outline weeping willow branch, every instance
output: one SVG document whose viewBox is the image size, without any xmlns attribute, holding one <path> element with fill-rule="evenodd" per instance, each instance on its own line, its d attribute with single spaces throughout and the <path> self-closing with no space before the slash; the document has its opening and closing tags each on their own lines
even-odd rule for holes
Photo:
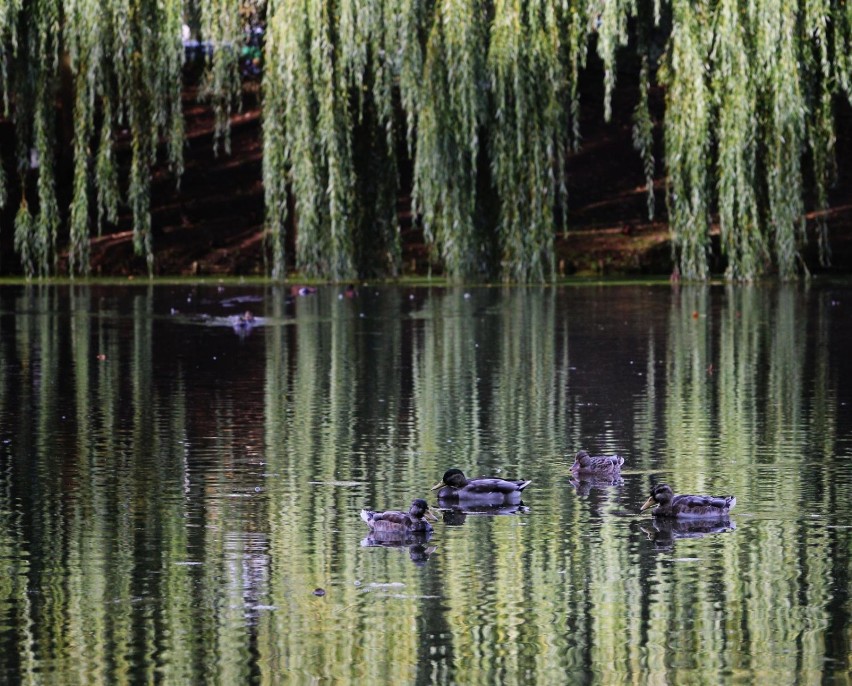
<svg viewBox="0 0 852 686">
<path fill-rule="evenodd" d="M 711 125 L 709 97 L 705 65 L 709 52 L 707 19 L 691 0 L 672 0 L 673 25 L 668 60 L 661 76 L 667 86 L 665 140 L 669 180 L 668 202 L 674 249 L 679 259 L 681 274 L 688 279 L 704 280 L 708 275 L 707 253 L 709 246 L 709 199 L 708 156 Z"/>
<path fill-rule="evenodd" d="M 835 173 L 834 99 L 852 96 L 852 3 L 829 0 L 432 0 L 267 0 L 263 85 L 264 179 L 267 239 L 273 277 L 285 277 L 288 258 L 305 274 L 338 279 L 397 273 L 401 253 L 397 212 L 401 169 L 413 169 L 412 205 L 435 259 L 451 279 L 491 278 L 525 281 L 553 279 L 555 227 L 569 228 L 565 165 L 579 143 L 580 76 L 592 49 L 603 62 L 604 116 L 609 119 L 620 59 L 639 59 L 639 95 L 634 112 L 633 142 L 643 162 L 649 215 L 654 216 L 654 127 L 648 93 L 660 84 L 666 93 L 663 126 L 668 209 L 675 256 L 684 278 L 708 278 L 711 222 L 717 221 L 729 279 L 751 280 L 771 271 L 788 280 L 802 271 L 807 197 L 823 215 Z M 0 202 L 19 203 L 14 242 L 27 275 L 55 274 L 60 242 L 67 237 L 70 273 L 87 272 L 91 231 L 119 219 L 119 163 L 129 164 L 125 202 L 131 213 L 135 247 L 154 271 L 150 210 L 151 170 L 161 151 L 176 178 L 183 172 L 182 24 L 190 14 L 198 18 L 195 28 L 211 49 L 205 90 L 215 110 L 214 148 L 229 150 L 229 121 L 240 85 L 237 57 L 245 38 L 245 17 L 263 18 L 264 0 L 4 0 L 0 5 L 0 87 L 4 114 L 16 124 L 14 158 L 30 197 L 12 198 L 0 173 Z M 73 156 L 70 207 L 58 207 L 58 159 Z M 822 262 L 829 258 L 825 221 L 816 228 Z M 289 228 L 295 230 L 295 256 L 285 255 Z M 116 145 L 130 146 L 128 163 Z"/>
</svg>

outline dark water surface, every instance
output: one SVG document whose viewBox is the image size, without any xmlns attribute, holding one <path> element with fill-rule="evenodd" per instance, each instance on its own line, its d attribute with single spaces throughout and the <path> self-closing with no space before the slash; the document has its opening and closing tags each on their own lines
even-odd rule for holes
<svg viewBox="0 0 852 686">
<path fill-rule="evenodd" d="M 2 287 L 0 300 L 0 682 L 91 684 L 158 683 L 555 684 L 850 683 L 852 653 L 852 287 L 830 286 L 672 288 L 655 286 L 429 289 L 365 288 L 352 300 L 332 286 L 306 297 L 288 298 L 289 289 L 226 286 Z M 371 546 L 359 509 L 406 508 L 454 465 L 468 474 L 532 478 L 521 512 L 496 516 L 474 514 L 439 523 L 428 545 Z M 739 502 L 725 526 L 666 526 L 637 511 L 652 485 L 663 480 L 680 492 L 735 494 Z M 570 458 L 578 447 L 625 455 L 623 483 L 571 483 Z M 250 327 L 232 326 L 246 309 L 258 317 Z"/>
</svg>

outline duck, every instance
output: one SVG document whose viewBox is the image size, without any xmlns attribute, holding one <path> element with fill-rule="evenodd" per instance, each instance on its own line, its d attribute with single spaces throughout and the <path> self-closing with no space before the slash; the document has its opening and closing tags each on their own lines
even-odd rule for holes
<svg viewBox="0 0 852 686">
<path fill-rule="evenodd" d="M 663 483 L 655 486 L 651 489 L 650 496 L 640 508 L 640 512 L 650 508 L 655 508 L 652 514 L 656 517 L 665 517 L 685 519 L 709 519 L 713 518 L 717 519 L 727 517 L 728 513 L 736 505 L 736 499 L 733 495 L 723 496 L 714 496 L 683 494 L 675 495 L 669 485 Z"/>
<path fill-rule="evenodd" d="M 619 477 L 621 465 L 624 463 L 624 458 L 617 455 L 607 455 L 591 456 L 586 450 L 582 449 L 576 453 L 571 469 L 574 475 L 604 476 Z"/>
<path fill-rule="evenodd" d="M 392 533 L 402 535 L 414 533 L 428 533 L 434 531 L 430 521 L 437 521 L 437 517 L 430 509 L 427 502 L 423 499 L 418 498 L 413 500 L 408 512 L 396 511 L 379 512 L 363 509 L 360 514 L 362 520 L 375 532 Z"/>
<path fill-rule="evenodd" d="M 231 321 L 235 331 L 239 333 L 245 333 L 252 329 L 252 327 L 258 322 L 252 312 L 247 309 L 244 313 L 233 317 Z"/>
<path fill-rule="evenodd" d="M 498 478 L 483 478 L 467 479 L 462 471 L 456 468 L 451 468 L 444 473 L 442 480 L 433 486 L 431 490 L 439 490 L 437 495 L 440 500 L 473 502 L 483 505 L 495 505 L 516 504 L 520 503 L 522 491 L 530 484 L 532 480 L 509 480 Z"/>
</svg>

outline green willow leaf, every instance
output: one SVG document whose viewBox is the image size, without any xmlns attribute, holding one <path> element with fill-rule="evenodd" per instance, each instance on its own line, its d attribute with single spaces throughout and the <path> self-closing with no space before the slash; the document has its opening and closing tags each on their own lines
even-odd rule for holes
<svg viewBox="0 0 852 686">
<path fill-rule="evenodd" d="M 729 280 L 752 280 L 770 272 L 789 280 L 804 271 L 805 213 L 814 209 L 821 262 L 829 261 L 826 216 L 828 190 L 835 179 L 835 98 L 852 98 L 852 4 L 830 0 L 429 0 L 30 0 L 0 2 L 0 87 L 3 116 L 14 123 L 15 149 L 6 149 L 31 188 L 32 230 L 20 231 L 16 248 L 34 275 L 54 274 L 64 249 L 70 274 L 88 272 L 90 235 L 120 218 L 120 178 L 137 249 L 153 272 L 152 167 L 163 160 L 178 182 L 184 167 L 184 21 L 209 50 L 202 90 L 214 109 L 214 150 L 230 151 L 230 117 L 242 94 L 239 58 L 248 25 L 265 25 L 262 100 L 265 231 L 272 276 L 283 279 L 289 264 L 308 275 L 342 280 L 398 274 L 401 258 L 399 208 L 411 206 L 413 229 L 422 231 L 434 264 L 453 280 L 488 278 L 535 282 L 554 278 L 554 234 L 570 229 L 565 168 L 580 143 L 580 82 L 590 52 L 601 58 L 605 120 L 610 118 L 617 74 L 635 63 L 640 81 L 633 116 L 633 142 L 642 160 L 649 215 L 654 216 L 654 127 L 648 94 L 662 86 L 665 110 L 662 119 L 668 214 L 677 266 L 686 279 L 708 278 L 711 236 L 718 228 Z M 5 180 L 0 174 L 0 202 L 16 202 Z"/>
</svg>

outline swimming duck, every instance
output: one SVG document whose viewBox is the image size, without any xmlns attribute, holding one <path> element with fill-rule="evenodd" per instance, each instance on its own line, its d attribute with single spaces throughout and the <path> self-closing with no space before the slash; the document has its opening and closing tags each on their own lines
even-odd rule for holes
<svg viewBox="0 0 852 686">
<path fill-rule="evenodd" d="M 437 516 L 430 510 L 427 502 L 422 499 L 415 499 L 412 503 L 408 512 L 394 511 L 376 512 L 368 510 L 362 510 L 360 514 L 361 518 L 373 531 L 403 534 L 432 532 L 433 528 L 429 521 L 437 521 Z"/>
<path fill-rule="evenodd" d="M 624 458 L 617 455 L 610 455 L 590 456 L 586 450 L 581 449 L 576 453 L 574 462 L 571 468 L 572 472 L 576 475 L 586 475 L 609 476 L 616 477 L 620 475 L 620 467 L 624 462 Z"/>
<path fill-rule="evenodd" d="M 651 489 L 650 496 L 640 508 L 640 512 L 650 508 L 656 508 L 652 514 L 656 517 L 693 518 L 702 518 L 706 519 L 727 517 L 728 513 L 736 504 L 736 498 L 732 496 L 711 496 L 682 494 L 676 496 L 668 484 L 658 484 Z"/>
<path fill-rule="evenodd" d="M 441 481 L 431 488 L 434 490 L 440 489 L 437 495 L 440 500 L 475 502 L 479 504 L 498 505 L 520 503 L 521 493 L 532 481 L 506 480 L 499 478 L 479 478 L 468 480 L 461 470 L 454 468 L 446 471 Z"/>
</svg>

